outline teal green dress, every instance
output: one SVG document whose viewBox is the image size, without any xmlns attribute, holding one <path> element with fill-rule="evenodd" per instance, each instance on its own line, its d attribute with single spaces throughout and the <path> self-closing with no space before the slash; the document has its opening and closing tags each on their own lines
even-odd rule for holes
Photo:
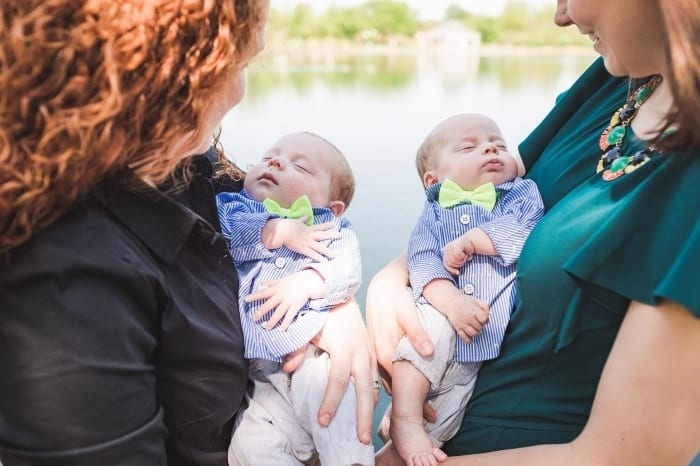
<svg viewBox="0 0 700 466">
<path fill-rule="evenodd" d="M 483 365 L 459 433 L 443 447 L 449 455 L 476 453 L 546 443 L 562 443 L 574 439 L 586 423 L 602 369 L 631 299 L 653 305 L 663 298 L 678 302 L 700 318 L 700 287 L 697 282 L 700 259 L 700 153 L 685 158 L 667 155 L 657 156 L 633 172 L 608 183 L 594 172 L 600 153 L 597 142 L 614 111 L 626 100 L 627 81 L 609 76 L 598 59 L 559 100 L 553 110 L 519 148 L 531 178 L 539 185 L 547 212 L 526 243 L 519 261 L 517 279 L 519 296 L 499 356 Z M 631 154 L 645 144 L 630 133 L 623 142 L 622 153 Z"/>
</svg>

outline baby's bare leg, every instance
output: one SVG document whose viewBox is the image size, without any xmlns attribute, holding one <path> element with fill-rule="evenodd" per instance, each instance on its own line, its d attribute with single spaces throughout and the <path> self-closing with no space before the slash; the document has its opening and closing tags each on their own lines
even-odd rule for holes
<svg viewBox="0 0 700 466">
<path fill-rule="evenodd" d="M 425 430 L 423 422 L 423 404 L 430 388 L 430 381 L 415 367 L 408 361 L 400 360 L 393 363 L 392 390 L 392 410 L 390 424 L 390 434 L 393 445 L 401 458 L 409 466 L 437 466 L 438 462 L 444 460 L 446 456 L 439 448 L 434 447 L 430 438 Z"/>
</svg>

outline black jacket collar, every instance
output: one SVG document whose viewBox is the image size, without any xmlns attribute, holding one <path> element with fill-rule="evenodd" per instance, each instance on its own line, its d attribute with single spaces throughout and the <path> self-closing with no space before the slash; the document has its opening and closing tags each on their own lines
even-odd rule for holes
<svg viewBox="0 0 700 466">
<path fill-rule="evenodd" d="M 202 225 L 214 233 L 213 227 L 194 212 L 158 190 L 137 179 L 132 173 L 128 172 L 123 176 L 132 177 L 128 182 L 130 189 L 126 189 L 123 178 L 119 183 L 104 183 L 95 189 L 94 194 L 104 206 L 151 250 L 164 261 L 171 263 L 175 260 L 183 246 L 190 236 L 196 225 Z"/>
</svg>

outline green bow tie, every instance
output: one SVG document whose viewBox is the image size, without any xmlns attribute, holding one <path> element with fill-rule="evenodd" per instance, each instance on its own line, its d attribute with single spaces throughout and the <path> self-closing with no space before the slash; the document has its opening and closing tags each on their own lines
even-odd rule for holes
<svg viewBox="0 0 700 466">
<path fill-rule="evenodd" d="M 472 191 L 464 190 L 456 183 L 449 179 L 445 179 L 439 191 L 438 202 L 441 208 L 450 208 L 460 204 L 469 203 L 481 206 L 490 212 L 494 208 L 497 198 L 497 194 L 494 186 L 492 182 L 485 183 Z"/>
<path fill-rule="evenodd" d="M 314 218 L 312 205 L 309 199 L 305 194 L 293 202 L 291 206 L 288 208 L 281 207 L 279 203 L 267 197 L 262 203 L 268 212 L 279 215 L 280 218 L 285 218 L 296 219 L 306 216 L 305 224 L 310 226 L 313 225 Z"/>
</svg>

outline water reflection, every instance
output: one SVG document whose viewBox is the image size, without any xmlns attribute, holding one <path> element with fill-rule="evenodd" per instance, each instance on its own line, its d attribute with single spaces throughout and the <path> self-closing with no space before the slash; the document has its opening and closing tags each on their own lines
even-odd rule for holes
<svg viewBox="0 0 700 466">
<path fill-rule="evenodd" d="M 394 92 L 407 87 L 423 74 L 436 74 L 444 90 L 457 89 L 476 78 L 480 81 L 495 83 L 503 90 L 517 90 L 527 86 L 546 90 L 561 84 L 562 76 L 572 77 L 582 70 L 593 58 L 589 55 L 564 55 L 526 56 L 508 55 L 484 57 L 469 53 L 458 55 L 439 53 L 404 52 L 387 55 L 381 54 L 348 54 L 340 55 L 328 53 L 305 54 L 301 53 L 269 54 L 258 59 L 251 68 L 248 79 L 248 101 L 264 98 L 268 92 L 276 87 L 290 87 L 299 93 L 306 93 L 319 81 L 330 89 L 361 87 L 368 90 L 385 90 Z"/>
<path fill-rule="evenodd" d="M 255 63 L 254 71 L 249 74 L 248 81 L 249 90 L 247 99 L 252 100 L 264 96 L 267 91 L 276 85 L 291 86 L 299 93 L 307 92 L 319 78 L 327 88 L 343 88 L 360 86 L 369 89 L 387 90 L 404 88 L 416 75 L 416 57 L 403 55 L 390 56 L 380 55 L 369 56 L 351 55 L 340 56 L 326 55 L 317 55 L 303 56 L 296 54 L 267 56 Z"/>
</svg>

